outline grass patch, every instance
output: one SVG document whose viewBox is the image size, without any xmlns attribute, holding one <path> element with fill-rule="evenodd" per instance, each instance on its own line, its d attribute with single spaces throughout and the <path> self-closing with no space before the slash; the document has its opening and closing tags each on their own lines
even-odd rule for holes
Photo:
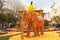
<svg viewBox="0 0 60 40">
<path fill-rule="evenodd" d="M 8 33 L 7 31 L 1 30 L 0 31 L 0 35 L 3 34 L 1 35 Z"/>
<path fill-rule="evenodd" d="M 0 37 L 0 40 L 7 40 L 12 36 L 5 36 L 3 37 L 4 36 Z"/>
<path fill-rule="evenodd" d="M 6 36 L 0 36 L 0 40 L 9 40 L 9 38 L 16 35 L 20 35 L 20 33 L 18 34 Z"/>
</svg>

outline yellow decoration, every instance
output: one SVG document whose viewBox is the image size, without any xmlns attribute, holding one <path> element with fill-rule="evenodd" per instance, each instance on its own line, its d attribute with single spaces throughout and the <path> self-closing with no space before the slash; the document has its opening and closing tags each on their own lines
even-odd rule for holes
<svg viewBox="0 0 60 40">
<path fill-rule="evenodd" d="M 27 11 L 28 12 L 32 12 L 34 10 L 34 6 L 35 5 L 31 4 L 29 5 L 28 5 L 26 9 Z"/>
</svg>

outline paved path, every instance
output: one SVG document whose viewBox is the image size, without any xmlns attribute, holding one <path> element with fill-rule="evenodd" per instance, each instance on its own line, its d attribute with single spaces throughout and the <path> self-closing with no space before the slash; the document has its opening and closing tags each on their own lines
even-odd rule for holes
<svg viewBox="0 0 60 40">
<path fill-rule="evenodd" d="M 51 31 L 52 32 L 44 32 L 44 35 L 42 35 L 35 37 L 30 37 L 31 38 L 24 37 L 24 40 L 60 40 L 60 38 L 59 33 Z M 18 36 L 13 36 L 8 39 L 10 40 L 21 40 L 21 39 L 20 35 L 16 35 Z M 31 36 L 34 34 L 32 33 L 31 33 Z"/>
<path fill-rule="evenodd" d="M 13 35 L 21 33 L 22 32 L 9 32 L 6 34 L 0 35 L 1 36 L 6 36 Z"/>
<path fill-rule="evenodd" d="M 22 32 L 16 32 L 16 28 L 12 28 L 9 30 L 13 30 L 8 32 L 8 33 L 0 35 L 1 36 L 6 36 L 13 35 L 21 33 Z"/>
</svg>

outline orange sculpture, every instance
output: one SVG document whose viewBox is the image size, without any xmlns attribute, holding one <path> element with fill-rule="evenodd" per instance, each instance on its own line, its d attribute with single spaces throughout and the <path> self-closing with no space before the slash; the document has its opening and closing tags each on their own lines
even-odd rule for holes
<svg viewBox="0 0 60 40">
<path fill-rule="evenodd" d="M 32 28 L 34 33 L 34 37 L 35 36 L 39 35 L 36 33 L 38 33 L 37 30 L 37 16 L 34 11 L 31 15 L 31 20 Z"/>
<path fill-rule="evenodd" d="M 31 2 L 31 4 L 27 6 L 27 18 L 26 16 L 28 23 L 27 34 L 28 37 L 30 37 L 30 30 L 32 26 L 32 19 L 30 18 L 34 18 L 32 16 L 32 14 L 34 10 L 33 2 Z"/>
<path fill-rule="evenodd" d="M 40 12 L 36 13 L 38 21 L 37 19 L 37 32 L 39 35 L 38 31 L 40 30 L 42 36 L 44 33 L 44 21 L 43 14 L 43 10 L 40 10 Z"/>
<path fill-rule="evenodd" d="M 29 19 L 32 19 L 30 20 L 30 23 L 27 31 L 28 31 L 27 34 L 28 36 L 30 36 L 30 30 L 31 26 L 34 32 L 34 34 L 35 36 L 39 35 L 39 31 L 41 31 L 41 35 L 43 35 L 44 34 L 44 19 L 43 19 L 43 16 L 42 16 L 43 10 L 41 10 L 38 12 L 37 13 L 33 11 L 33 12 L 29 13 L 28 15 L 30 15 L 30 18 Z M 29 30 L 29 31 L 28 30 Z"/>
<path fill-rule="evenodd" d="M 24 14 L 25 14 L 21 9 L 19 13 L 20 13 L 20 18 L 21 22 L 20 20 L 21 32 L 21 38 L 24 40 L 24 34 L 23 36 L 25 28 L 25 23 L 26 23 Z"/>
<path fill-rule="evenodd" d="M 28 7 L 29 9 L 25 12 L 27 13 L 25 13 L 22 11 L 20 11 L 21 23 L 21 30 L 22 28 L 21 33 L 21 38 L 24 39 L 24 35 L 23 35 L 25 30 L 26 24 L 27 21 L 28 23 L 27 32 L 27 36 L 30 37 L 30 33 L 31 27 L 33 31 L 35 36 L 39 35 L 39 31 L 41 31 L 41 35 L 45 34 L 44 33 L 44 22 L 42 14 L 43 16 L 42 12 L 43 14 L 43 10 L 41 10 L 38 12 L 37 13 L 33 10 L 34 8 L 32 4 L 32 3 L 31 1 L 31 5 Z M 31 6 L 31 10 L 30 7 L 30 6 Z M 25 15 L 23 14 L 27 14 Z"/>
<path fill-rule="evenodd" d="M 37 28 L 37 23 L 35 22 L 37 22 L 36 18 L 37 18 L 35 14 L 33 13 L 35 12 L 32 12 L 28 13 L 28 17 L 27 15 L 28 19 L 27 17 L 28 21 L 28 25 L 27 32 L 27 36 L 30 37 L 30 29 L 32 28 L 34 32 L 35 37 L 37 35 L 36 32 L 37 34 L 36 26 Z"/>
</svg>

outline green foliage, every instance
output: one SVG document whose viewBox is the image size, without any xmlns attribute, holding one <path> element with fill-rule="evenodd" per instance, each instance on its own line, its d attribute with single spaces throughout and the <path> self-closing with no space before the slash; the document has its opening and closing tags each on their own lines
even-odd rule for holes
<svg viewBox="0 0 60 40">
<path fill-rule="evenodd" d="M 52 19 L 55 21 L 59 24 L 60 22 L 60 16 L 56 16 Z"/>
<path fill-rule="evenodd" d="M 11 36 L 3 36 L 1 37 L 0 35 L 0 40 L 9 40 L 10 37 L 13 37 Z"/>
<path fill-rule="evenodd" d="M 13 23 L 17 21 L 17 18 L 13 15 L 15 14 L 8 14 L 0 13 L 0 23 L 5 22 Z"/>
<path fill-rule="evenodd" d="M 45 24 L 45 26 L 48 26 L 49 21 L 48 20 L 44 20 Z"/>
<path fill-rule="evenodd" d="M 0 36 L 0 40 L 9 40 L 9 38 L 17 35 L 20 35 L 20 33 L 16 34 L 7 36 Z"/>
<path fill-rule="evenodd" d="M 4 26 L 6 26 L 6 27 L 11 27 L 9 26 L 10 25 L 9 23 L 14 23 L 15 24 L 17 22 L 17 19 L 14 14 L 4 14 L 4 13 L 0 13 L 0 23 L 3 24 Z M 3 23 L 5 23 L 3 24 Z M 5 24 L 5 25 L 4 25 Z"/>
<path fill-rule="evenodd" d="M 8 21 L 7 20 L 7 15 L 2 13 L 0 13 L 0 23 Z"/>
<path fill-rule="evenodd" d="M 15 14 L 7 14 L 7 18 L 9 23 L 13 23 L 17 21 L 17 18 L 13 15 Z"/>
</svg>

